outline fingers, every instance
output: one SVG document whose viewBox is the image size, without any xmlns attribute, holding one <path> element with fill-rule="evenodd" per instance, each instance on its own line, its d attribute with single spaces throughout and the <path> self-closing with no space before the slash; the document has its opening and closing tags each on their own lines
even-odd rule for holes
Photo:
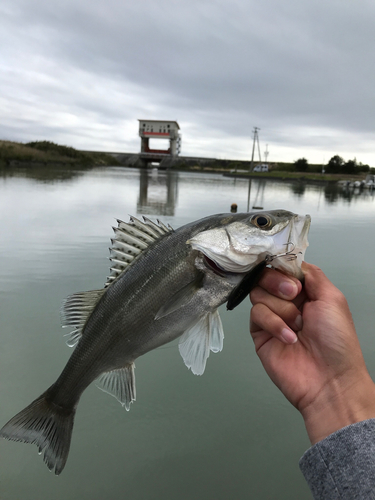
<svg viewBox="0 0 375 500">
<path fill-rule="evenodd" d="M 271 338 L 276 338 L 285 344 L 292 344 L 299 340 L 295 332 L 302 330 L 302 318 L 301 313 L 298 308 L 304 301 L 306 297 L 304 292 L 301 293 L 302 289 L 302 284 L 295 278 L 284 274 L 273 269 L 266 269 L 261 278 L 257 287 L 252 290 L 250 294 L 250 299 L 253 304 L 250 317 L 250 329 L 257 351 L 266 342 Z"/>
<path fill-rule="evenodd" d="M 302 285 L 300 281 L 294 277 L 288 276 L 274 269 L 266 269 L 259 281 L 258 285 L 264 289 L 271 294 L 280 298 L 290 300 L 294 299 L 302 290 Z"/>
<path fill-rule="evenodd" d="M 297 335 L 288 326 L 279 315 L 276 314 L 264 304 L 260 303 L 252 307 L 250 322 L 250 331 L 257 351 L 261 348 L 263 344 L 273 337 L 276 338 L 285 344 L 294 344 L 298 339 Z"/>
<path fill-rule="evenodd" d="M 251 299 L 255 305 L 252 307 L 250 318 L 250 329 L 252 334 L 260 330 L 264 330 L 269 334 L 288 344 L 296 342 L 297 338 L 294 332 L 302 329 L 302 317 L 300 312 L 293 302 L 284 300 L 269 294 L 262 288 L 258 287 L 251 292 Z"/>
<path fill-rule="evenodd" d="M 273 269 L 267 269 L 260 280 L 259 285 L 250 292 L 250 299 L 253 304 L 250 317 L 250 329 L 257 351 L 261 345 L 271 337 L 275 337 L 285 344 L 293 344 L 298 340 L 295 331 L 301 330 L 302 326 L 302 317 L 297 305 L 301 294 L 302 286 L 299 280 L 281 273 Z M 298 296 L 298 300 L 291 301 Z"/>
<path fill-rule="evenodd" d="M 302 328 L 302 319 L 300 311 L 292 301 L 284 300 L 269 294 L 269 293 L 260 287 L 256 287 L 251 293 L 251 299 L 254 305 L 253 310 L 256 305 L 261 304 L 266 306 L 275 314 L 281 317 L 283 321 L 293 329 L 297 331 Z"/>
</svg>

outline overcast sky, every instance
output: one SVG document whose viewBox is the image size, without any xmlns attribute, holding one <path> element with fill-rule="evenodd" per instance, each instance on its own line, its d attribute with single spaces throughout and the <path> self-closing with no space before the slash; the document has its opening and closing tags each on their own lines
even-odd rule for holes
<svg viewBox="0 0 375 500">
<path fill-rule="evenodd" d="M 311 163 L 327 162 L 335 154 L 375 166 L 375 0 L 48 0 L 3 0 L 0 4 L 0 139 L 21 141 L 48 140 L 82 149 L 139 152 L 138 118 L 177 120 L 182 131 L 182 155 L 240 159 L 250 159 L 253 127 L 258 126 L 262 155 L 268 143 L 269 161 L 293 161 L 303 156 Z"/>
</svg>

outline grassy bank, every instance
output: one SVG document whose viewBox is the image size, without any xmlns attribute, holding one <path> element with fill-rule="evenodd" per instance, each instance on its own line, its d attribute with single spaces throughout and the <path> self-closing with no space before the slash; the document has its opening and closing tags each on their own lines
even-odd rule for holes
<svg viewBox="0 0 375 500">
<path fill-rule="evenodd" d="M 55 171 L 59 170 L 72 171 L 78 168 L 89 168 L 97 166 L 134 166 L 134 162 L 119 161 L 111 155 L 98 152 L 86 152 L 77 150 L 71 147 L 59 145 L 49 141 L 40 141 L 24 143 L 0 140 L 0 167 L 2 171 L 14 171 L 20 168 L 28 170 L 30 175 L 38 169 L 47 171 L 51 169 Z M 361 180 L 365 178 L 365 174 L 361 173 L 355 174 L 321 174 L 322 165 L 308 165 L 307 171 L 301 172 L 294 172 L 295 165 L 291 163 L 285 163 L 281 162 L 270 164 L 271 172 L 249 172 L 251 161 L 228 160 L 209 158 L 200 158 L 178 157 L 173 159 L 173 164 L 165 166 L 174 170 L 201 172 L 214 172 L 229 176 L 246 178 L 250 176 L 267 179 L 294 180 L 317 182 L 333 182 L 341 180 Z M 127 157 L 137 157 L 137 155 L 128 154 Z"/>
<path fill-rule="evenodd" d="M 287 180 L 295 180 L 319 182 L 337 182 L 341 180 L 360 180 L 365 179 L 366 175 L 364 174 L 356 175 L 334 174 L 327 174 L 303 172 L 295 172 L 277 171 L 275 170 L 270 172 L 259 172 L 261 173 L 254 172 L 250 174 L 246 173 L 238 173 L 228 172 L 224 174 L 225 176 L 247 178 L 257 178 Z"/>
<path fill-rule="evenodd" d="M 0 140 L 0 166 L 4 168 L 9 167 L 28 167 L 45 165 L 52 166 L 64 166 L 65 168 L 74 167 L 83 167 L 119 165 L 118 161 L 110 155 L 102 153 L 86 153 L 67 146 L 62 146 L 49 141 L 39 141 L 27 143 L 23 143 Z"/>
<path fill-rule="evenodd" d="M 210 172 L 223 173 L 224 176 L 248 178 L 253 177 L 268 179 L 293 180 L 298 180 L 316 182 L 333 182 L 341 180 L 361 180 L 365 178 L 366 174 L 362 172 L 351 174 L 340 173 L 340 174 L 322 173 L 322 164 L 309 164 L 307 171 L 295 171 L 295 163 L 280 162 L 269 164 L 270 168 L 270 172 L 255 172 L 249 173 L 251 166 L 251 161 L 239 161 L 215 159 L 190 159 L 186 157 L 176 159 L 173 168 L 177 170 L 201 172 Z"/>
</svg>

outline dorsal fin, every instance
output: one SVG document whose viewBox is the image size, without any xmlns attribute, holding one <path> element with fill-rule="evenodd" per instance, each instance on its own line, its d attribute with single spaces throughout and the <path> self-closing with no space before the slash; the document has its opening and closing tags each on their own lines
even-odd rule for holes
<svg viewBox="0 0 375 500">
<path fill-rule="evenodd" d="M 157 224 L 145 217 L 143 222 L 136 218 L 131 216 L 128 223 L 118 219 L 118 227 L 113 229 L 116 236 L 111 240 L 112 246 L 110 249 L 110 258 L 112 265 L 110 269 L 111 273 L 104 286 L 107 287 L 122 274 L 138 255 L 150 245 L 166 234 L 171 233 L 174 229 L 166 226 L 158 220 Z"/>
<path fill-rule="evenodd" d="M 143 222 L 131 216 L 129 224 L 117 219 L 118 227 L 113 229 L 115 233 L 115 238 L 111 239 L 112 245 L 110 249 L 111 273 L 107 280 L 103 289 L 76 293 L 67 297 L 63 303 L 61 311 L 62 327 L 73 327 L 73 331 L 65 335 L 67 338 L 66 344 L 71 347 L 76 345 L 81 337 L 84 326 L 96 305 L 104 293 L 106 288 L 112 284 L 144 250 L 150 245 L 166 234 L 173 232 L 172 228 L 166 226 L 159 221 L 156 224 L 145 217 Z"/>
</svg>

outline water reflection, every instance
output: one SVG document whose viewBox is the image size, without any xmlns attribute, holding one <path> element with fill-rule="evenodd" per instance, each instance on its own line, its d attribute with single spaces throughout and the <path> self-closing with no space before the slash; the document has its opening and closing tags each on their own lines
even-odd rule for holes
<svg viewBox="0 0 375 500">
<path fill-rule="evenodd" d="M 341 191 L 338 187 L 338 185 L 336 184 L 328 184 L 324 189 L 324 194 L 325 198 L 328 203 L 335 203 L 338 199 L 340 195 Z"/>
<path fill-rule="evenodd" d="M 319 198 L 323 194 L 326 202 L 333 205 L 341 199 L 348 203 L 361 200 L 373 201 L 375 196 L 375 189 L 339 184 L 335 182 L 319 183 L 307 182 L 303 180 L 295 181 L 268 179 L 254 179 L 233 178 L 233 186 L 239 188 L 245 184 L 247 189 L 247 210 L 264 207 L 268 205 L 274 189 L 288 190 L 293 198 L 303 200 L 310 193 L 318 194 Z M 171 170 L 163 171 L 156 169 L 133 169 L 117 167 L 116 173 L 122 172 L 121 176 L 126 177 L 128 173 L 139 175 L 139 194 L 137 202 L 137 212 L 150 215 L 174 216 L 178 202 L 178 189 L 179 173 Z M 11 168 L 0 168 L 0 178 L 26 178 L 48 184 L 52 183 L 70 181 L 90 174 L 91 169 L 62 167 L 54 167 L 40 165 L 36 166 Z M 100 175 L 107 176 L 113 175 L 113 169 L 107 167 L 102 169 L 95 168 L 95 172 Z M 212 178 L 215 177 L 218 184 L 228 183 L 229 179 L 218 174 L 209 174 Z M 208 184 L 207 174 L 201 173 L 199 176 L 203 184 Z M 196 174 L 183 173 L 184 178 Z"/>
<path fill-rule="evenodd" d="M 375 194 L 375 189 L 366 189 L 366 188 L 346 186 L 342 187 L 335 185 L 336 189 L 339 192 L 338 196 L 349 202 L 355 201 L 360 199 L 367 200 L 374 200 Z"/>
<path fill-rule="evenodd" d="M 94 500 L 106 497 L 122 499 L 126 483 L 127 496 L 135 500 L 157 498 L 172 500 L 183 498 L 226 500 L 230 498 L 275 498 L 282 500 L 309 498 L 309 493 L 298 470 L 298 459 L 309 445 L 304 428 L 296 411 L 285 403 L 266 377 L 254 351 L 249 334 L 249 302 L 244 301 L 234 312 L 221 310 L 226 345 L 221 353 L 210 356 L 207 372 L 203 378 L 193 377 L 183 365 L 176 346 L 171 345 L 142 357 L 137 364 L 138 401 L 129 413 L 124 414 L 116 401 L 92 387 L 87 390 L 77 413 L 75 434 L 67 468 L 58 480 L 47 472 L 34 447 L 0 440 L 1 499 L 9 500 L 51 498 L 55 500 Z M 45 169 L 0 173 L 0 279 L 2 348 L 0 352 L 0 415 L 2 424 L 54 380 L 70 354 L 60 336 L 59 309 L 62 298 L 76 291 L 100 288 L 108 272 L 107 249 L 114 217 L 127 218 L 127 214 L 154 214 L 175 228 L 212 213 L 228 212 L 232 203 L 236 203 L 239 211 L 245 211 L 248 197 L 249 180 L 204 172 L 159 172 L 117 167 L 83 171 L 61 171 Z M 259 205 L 268 210 L 281 208 L 313 216 L 307 260 L 320 266 L 348 298 L 370 372 L 375 375 L 373 327 L 375 322 L 373 277 L 369 269 L 375 244 L 375 232 L 367 230 L 374 224 L 374 192 L 342 189 L 335 185 L 315 184 L 259 179 L 252 179 L 251 206 Z M 140 482 L 145 472 L 153 471 L 149 481 Z"/>
<path fill-rule="evenodd" d="M 160 172 L 156 169 L 151 170 L 144 169 L 140 170 L 139 197 L 137 203 L 137 212 L 150 215 L 158 215 L 173 216 L 175 213 L 175 209 L 177 201 L 178 191 L 178 173 L 173 171 Z"/>
<path fill-rule="evenodd" d="M 291 187 L 294 194 L 298 197 L 303 197 L 303 196 L 305 193 L 306 188 L 306 184 L 302 182 L 294 182 Z"/>
<path fill-rule="evenodd" d="M 250 179 L 247 183 L 247 211 L 267 207 L 272 199 L 274 190 L 287 190 L 292 195 L 291 199 L 300 199 L 301 201 L 313 193 L 318 196 L 319 202 L 322 194 L 325 200 L 328 204 L 334 204 L 341 200 L 350 203 L 353 201 L 373 201 L 375 197 L 375 190 L 345 186 L 340 185 L 336 182 L 318 183 L 311 183 L 303 181 L 281 181 L 262 179 Z"/>
<path fill-rule="evenodd" d="M 70 168 L 68 164 L 65 168 L 59 167 L 43 165 L 32 165 L 28 167 L 6 167 L 0 168 L 0 177 L 5 178 L 16 177 L 33 179 L 45 183 L 53 183 L 57 181 L 66 181 L 77 178 L 84 175 L 89 170 L 86 168 L 76 168 L 78 167 Z"/>
<path fill-rule="evenodd" d="M 375 195 L 374 189 L 370 189 L 358 187 L 354 187 L 346 185 L 342 186 L 337 183 L 328 183 L 324 188 L 324 192 L 325 198 L 328 203 L 336 203 L 340 198 L 350 203 L 351 202 L 358 199 L 367 200 L 373 200 Z"/>
<path fill-rule="evenodd" d="M 266 179 L 259 179 L 257 183 L 257 188 L 254 199 L 252 202 L 252 209 L 256 209 L 264 207 L 264 198 L 266 186 Z"/>
</svg>

